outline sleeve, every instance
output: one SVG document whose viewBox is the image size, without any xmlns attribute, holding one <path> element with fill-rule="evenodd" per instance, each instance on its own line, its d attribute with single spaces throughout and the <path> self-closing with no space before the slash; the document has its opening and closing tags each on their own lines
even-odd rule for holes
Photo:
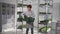
<svg viewBox="0 0 60 34">
<path fill-rule="evenodd" d="M 26 12 L 23 12 L 22 15 L 26 15 Z"/>
<path fill-rule="evenodd" d="M 25 12 L 21 12 L 23 13 L 21 14 L 24 19 L 24 15 L 26 15 L 26 13 Z"/>
</svg>

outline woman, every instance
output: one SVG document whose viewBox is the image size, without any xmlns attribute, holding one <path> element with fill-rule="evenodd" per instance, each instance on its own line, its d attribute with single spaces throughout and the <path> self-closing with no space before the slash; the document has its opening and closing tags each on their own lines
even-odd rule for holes
<svg viewBox="0 0 60 34">
<path fill-rule="evenodd" d="M 32 5 L 27 5 L 27 10 L 24 14 L 24 16 L 28 17 L 27 18 L 26 21 L 27 25 L 26 23 L 27 29 L 26 30 L 26 34 L 28 34 L 29 28 L 31 28 L 31 34 L 33 34 L 33 23 L 35 19 L 35 15 L 33 11 L 30 9 L 32 9 Z"/>
</svg>

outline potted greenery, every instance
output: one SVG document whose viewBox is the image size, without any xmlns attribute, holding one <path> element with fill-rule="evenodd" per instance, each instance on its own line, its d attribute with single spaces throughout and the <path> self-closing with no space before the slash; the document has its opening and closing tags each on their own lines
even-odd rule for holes
<svg viewBox="0 0 60 34">
<path fill-rule="evenodd" d="M 19 18 L 17 18 L 18 23 L 19 22 L 22 22 L 23 20 L 23 18 L 21 14 L 23 13 L 21 12 L 17 12 L 18 15 L 19 13 Z"/>
<path fill-rule="evenodd" d="M 49 20 L 43 20 L 42 22 L 41 20 L 39 24 L 42 24 L 47 25 L 47 24 Z"/>
<path fill-rule="evenodd" d="M 30 23 L 34 22 L 35 18 L 29 17 L 28 18 L 25 14 L 24 17 L 24 19 L 22 19 L 28 23 Z"/>
<path fill-rule="evenodd" d="M 17 21 L 22 22 L 23 20 L 22 16 L 20 16 L 17 20 Z"/>
<path fill-rule="evenodd" d="M 45 25 L 45 27 L 39 28 L 39 32 L 43 33 L 47 32 L 48 29 L 52 27 L 50 26 L 46 27 Z"/>
<path fill-rule="evenodd" d="M 42 24 L 47 25 L 49 21 L 52 21 L 52 19 L 48 19 L 46 20 L 40 21 L 39 25 L 40 24 Z"/>
<path fill-rule="evenodd" d="M 16 7 L 22 7 L 22 5 L 25 6 L 27 6 L 27 4 L 18 3 L 18 6 Z"/>
</svg>

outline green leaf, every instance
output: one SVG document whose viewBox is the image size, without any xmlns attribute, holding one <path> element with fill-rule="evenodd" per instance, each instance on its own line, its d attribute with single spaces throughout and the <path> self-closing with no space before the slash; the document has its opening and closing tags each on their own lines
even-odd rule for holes
<svg viewBox="0 0 60 34">
<path fill-rule="evenodd" d="M 17 29 L 21 29 L 26 27 L 26 25 L 19 25 Z"/>
<path fill-rule="evenodd" d="M 39 32 L 47 32 L 48 29 L 52 27 L 51 26 L 45 27 L 47 26 L 40 28 L 39 27 Z M 47 30 L 46 31 L 46 29 L 47 29 Z"/>
</svg>

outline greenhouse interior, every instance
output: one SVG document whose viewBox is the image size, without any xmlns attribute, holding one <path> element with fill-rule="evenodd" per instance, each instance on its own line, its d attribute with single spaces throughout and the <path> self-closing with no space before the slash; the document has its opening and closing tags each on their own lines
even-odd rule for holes
<svg viewBox="0 0 60 34">
<path fill-rule="evenodd" d="M 60 34 L 60 0 L 0 0 L 0 34 Z M 32 22 L 32 24 L 31 23 L 29 24 L 27 23 L 27 21 L 26 21 L 29 17 L 25 16 L 23 13 L 26 11 L 29 10 L 29 7 L 30 7 L 30 9 L 33 11 L 31 14 L 34 14 L 34 19 L 32 18 L 29 19 L 29 20 L 32 20 L 33 22 Z M 30 13 L 27 14 L 27 12 L 26 13 L 27 15 L 29 16 Z M 32 28 L 30 28 L 30 25 Z M 35 12 L 33 13 L 33 12 Z M 34 24 L 32 25 L 32 24 Z M 23 19 L 24 18 L 24 19 Z M 32 19 L 33 19 L 33 20 Z M 34 21 L 33 21 L 34 20 Z"/>
</svg>

